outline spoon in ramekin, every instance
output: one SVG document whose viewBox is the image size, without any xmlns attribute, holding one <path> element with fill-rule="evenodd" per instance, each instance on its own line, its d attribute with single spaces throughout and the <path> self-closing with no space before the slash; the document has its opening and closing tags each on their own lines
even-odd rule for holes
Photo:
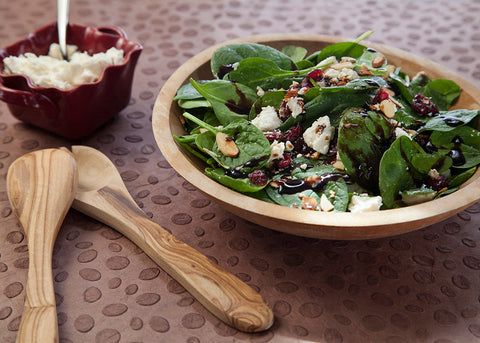
<svg viewBox="0 0 480 343">
<path fill-rule="evenodd" d="M 59 44 L 61 53 L 64 60 L 69 60 L 67 49 L 66 39 L 68 23 L 69 4 L 69 0 L 57 0 L 57 24 Z"/>
</svg>

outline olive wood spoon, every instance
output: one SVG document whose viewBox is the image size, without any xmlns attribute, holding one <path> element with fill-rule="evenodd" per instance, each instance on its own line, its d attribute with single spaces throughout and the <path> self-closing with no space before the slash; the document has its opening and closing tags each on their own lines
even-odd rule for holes
<svg viewBox="0 0 480 343">
<path fill-rule="evenodd" d="M 268 329 L 273 323 L 273 312 L 260 295 L 247 285 L 236 277 L 215 265 L 205 256 L 175 237 L 159 225 L 150 220 L 138 206 L 130 195 L 113 163 L 103 154 L 98 150 L 84 146 L 73 146 L 72 151 L 77 163 L 79 174 L 79 185 L 73 204 L 73 208 L 106 224 L 115 229 L 131 240 L 165 271 L 188 291 L 215 316 L 227 324 L 245 332 L 256 332 Z"/>
<path fill-rule="evenodd" d="M 64 151 L 57 149 L 45 149 L 26 154 L 14 161 L 7 171 L 7 192 L 13 211 L 24 229 L 28 245 L 29 265 L 26 286 L 26 296 L 24 308 L 16 342 L 29 343 L 49 343 L 58 342 L 58 332 L 56 306 L 52 275 L 52 258 L 54 242 L 60 227 L 72 203 L 78 180 L 76 165 L 74 158 Z"/>
</svg>

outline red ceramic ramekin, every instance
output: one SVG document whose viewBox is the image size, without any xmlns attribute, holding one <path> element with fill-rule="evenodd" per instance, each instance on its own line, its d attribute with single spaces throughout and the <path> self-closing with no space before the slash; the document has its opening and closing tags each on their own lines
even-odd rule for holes
<svg viewBox="0 0 480 343">
<path fill-rule="evenodd" d="M 128 105 L 131 93 L 134 70 L 140 54 L 143 48 L 140 44 L 127 39 L 125 32 L 119 28 L 107 26 L 95 28 L 70 23 L 67 32 L 67 44 L 77 45 L 79 51 L 85 51 L 90 55 L 108 50 L 112 47 L 124 50 L 124 62 L 119 65 L 113 65 L 105 67 L 97 82 L 80 85 L 70 90 L 63 90 L 51 87 L 36 87 L 28 77 L 21 75 L 7 75 L 3 73 L 4 69 L 3 58 L 10 56 L 18 56 L 30 51 L 36 55 L 47 55 L 50 44 L 58 42 L 57 24 L 55 22 L 32 33 L 25 39 L 0 50 L 0 99 L 7 103 L 12 115 L 23 122 L 28 123 L 72 140 L 83 138 L 91 133 L 105 123 Z"/>
</svg>

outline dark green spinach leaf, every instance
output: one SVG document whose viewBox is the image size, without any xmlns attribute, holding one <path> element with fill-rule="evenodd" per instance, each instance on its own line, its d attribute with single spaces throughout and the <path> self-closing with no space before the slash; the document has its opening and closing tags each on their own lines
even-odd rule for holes
<svg viewBox="0 0 480 343">
<path fill-rule="evenodd" d="M 429 118 L 426 123 L 420 131 L 431 130 L 444 132 L 453 130 L 457 127 L 468 124 L 471 121 L 479 114 L 479 110 L 456 109 L 458 110 L 444 111 L 440 111 L 439 115 Z"/>
<path fill-rule="evenodd" d="M 323 192 L 327 198 L 332 200 L 335 212 L 346 212 L 348 207 L 349 199 L 349 195 L 347 185 L 344 179 L 341 178 L 334 182 L 332 181 L 328 182 Z M 335 195 L 332 198 L 331 194 Z"/>
<path fill-rule="evenodd" d="M 282 102 L 285 96 L 286 91 L 272 91 L 266 93 L 257 99 L 253 105 L 250 111 L 249 118 L 251 120 L 255 118 L 262 110 L 263 107 L 272 106 L 277 109 L 279 109 Z"/>
<path fill-rule="evenodd" d="M 281 52 L 288 56 L 296 63 L 304 59 L 307 53 L 307 49 L 303 47 L 295 46 L 293 46 L 289 45 L 291 46 L 286 46 L 282 48 Z"/>
<path fill-rule="evenodd" d="M 409 189 L 416 188 L 416 175 L 412 167 L 410 162 L 415 154 L 422 153 L 423 149 L 416 143 L 406 136 L 399 136 L 392 144 L 388 150 L 386 150 L 381 159 L 379 169 L 379 186 L 384 208 L 389 209 L 394 207 L 396 199 L 400 198 L 400 192 Z"/>
<path fill-rule="evenodd" d="M 361 186 L 366 189 L 374 192 L 378 192 L 379 165 L 383 154 L 389 146 L 393 132 L 393 128 L 389 122 L 382 116 L 372 111 L 365 112 L 363 109 L 355 108 L 351 108 L 345 112 L 341 120 L 338 135 L 338 153 L 345 167 L 346 172 Z"/>
<path fill-rule="evenodd" d="M 228 80 L 243 84 L 253 89 L 260 87 L 264 90 L 278 88 L 287 88 L 291 85 L 293 76 L 301 75 L 299 71 L 283 69 L 274 62 L 270 60 L 258 57 L 251 57 L 241 60 L 237 68 L 229 73 Z"/>
<path fill-rule="evenodd" d="M 211 105 L 219 121 L 222 125 L 226 125 L 235 120 L 241 118 L 247 118 L 252 105 L 255 101 L 257 97 L 256 92 L 252 90 L 252 89 L 241 84 L 236 84 L 228 81 L 220 80 L 216 80 L 203 85 L 199 84 L 192 79 L 190 82 L 201 95 L 206 98 Z"/>
<path fill-rule="evenodd" d="M 246 178 L 234 178 L 225 174 L 225 169 L 221 168 L 206 168 L 205 171 L 206 175 L 218 182 L 230 188 L 243 193 L 257 192 L 266 187 L 253 184 L 248 177 Z"/>
<path fill-rule="evenodd" d="M 232 44 L 223 46 L 217 49 L 212 56 L 211 63 L 211 69 L 214 76 L 218 77 L 220 69 L 225 66 L 231 65 L 244 59 L 254 57 L 266 59 L 271 61 L 282 69 L 289 70 L 296 69 L 296 65 L 290 57 L 281 52 L 276 49 L 266 45 L 255 43 L 240 43 L 238 44 Z"/>
</svg>

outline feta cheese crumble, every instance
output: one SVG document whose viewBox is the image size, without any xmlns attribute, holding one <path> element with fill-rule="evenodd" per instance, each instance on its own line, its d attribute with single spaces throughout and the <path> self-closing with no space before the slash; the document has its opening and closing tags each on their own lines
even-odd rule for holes
<svg viewBox="0 0 480 343">
<path fill-rule="evenodd" d="M 349 203 L 348 208 L 349 212 L 359 212 L 378 211 L 382 205 L 382 196 L 370 196 L 367 194 L 361 194 L 359 195 L 353 195 Z"/>
<path fill-rule="evenodd" d="M 335 132 L 335 128 L 330 124 L 330 120 L 328 116 L 324 116 L 319 118 L 303 133 L 303 137 L 305 142 L 309 147 L 322 154 L 326 154 L 328 152 L 331 139 L 333 138 Z"/>
<path fill-rule="evenodd" d="M 279 142 L 275 140 L 276 141 L 273 141 L 270 147 L 271 153 L 271 155 L 268 162 L 271 162 L 272 160 L 279 159 L 283 158 L 283 156 L 285 149 L 285 143 L 283 142 Z"/>
<path fill-rule="evenodd" d="M 303 99 L 298 97 L 292 97 L 287 100 L 287 108 L 290 109 L 292 118 L 295 118 L 302 113 L 303 113 L 304 109 L 303 104 Z"/>
<path fill-rule="evenodd" d="M 124 58 L 123 51 L 112 47 L 105 52 L 98 53 L 91 56 L 84 52 L 78 52 L 76 46 L 68 46 L 70 60 L 68 61 L 62 59 L 58 44 L 54 43 L 50 46 L 49 55 L 45 55 L 37 56 L 32 53 L 28 53 L 18 56 L 11 56 L 4 58 L 5 74 L 20 74 L 29 77 L 36 86 L 43 87 L 53 87 L 65 90 L 69 90 L 81 84 L 90 83 L 94 82 L 98 80 L 104 68 L 109 65 L 118 65 L 123 63 Z"/>
<path fill-rule="evenodd" d="M 261 112 L 250 122 L 262 131 L 268 131 L 273 130 L 279 127 L 283 122 L 278 116 L 276 109 L 272 106 L 266 106 L 268 107 L 263 107 Z"/>
</svg>

